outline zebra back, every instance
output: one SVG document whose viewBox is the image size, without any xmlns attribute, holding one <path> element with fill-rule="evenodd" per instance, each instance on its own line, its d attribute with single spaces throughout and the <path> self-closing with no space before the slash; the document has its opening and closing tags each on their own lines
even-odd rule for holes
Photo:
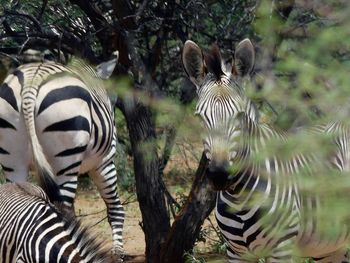
<svg viewBox="0 0 350 263">
<path fill-rule="evenodd" d="M 72 210 L 78 184 L 78 175 L 87 174 L 91 177 L 106 205 L 110 225 L 112 229 L 113 247 L 115 253 L 122 254 L 122 231 L 124 219 L 124 214 L 117 190 L 117 174 L 115 164 L 116 142 L 116 128 L 114 124 L 114 113 L 112 105 L 103 86 L 99 71 L 106 75 L 112 69 L 116 59 L 111 62 L 103 63 L 96 72 L 85 65 L 79 64 L 65 66 L 55 63 L 34 63 L 21 66 L 6 78 L 0 89 L 0 133 L 0 161 L 7 181 L 18 182 L 27 180 L 28 172 L 33 168 L 32 164 L 36 164 L 41 184 L 47 192 L 52 201 L 61 201 L 58 197 L 62 198 L 64 204 Z M 60 197 L 50 187 L 52 178 L 59 187 Z"/>
<path fill-rule="evenodd" d="M 21 106 L 25 123 L 29 136 L 33 152 L 34 159 L 39 176 L 40 184 L 46 191 L 50 197 L 51 200 L 60 201 L 59 196 L 55 193 L 55 189 L 49 189 L 52 183 L 47 181 L 54 179 L 54 174 L 50 165 L 45 155 L 37 135 L 34 118 L 37 95 L 42 84 L 51 79 L 56 77 L 61 74 L 67 74 L 82 81 L 86 85 L 84 86 L 99 104 L 110 116 L 114 116 L 114 112 L 106 90 L 101 84 L 101 78 L 99 74 L 96 70 L 85 63 L 81 60 L 76 59 L 68 66 L 61 65 L 53 62 L 27 64 L 21 67 L 17 70 L 18 74 L 22 74 L 21 78 L 22 82 L 21 96 L 22 96 Z M 112 64 L 115 65 L 116 59 L 112 60 Z"/>
<path fill-rule="evenodd" d="M 8 183 L 0 186 L 0 226 L 0 262 L 6 263 L 15 262 L 73 262 L 106 263 L 113 262 L 111 256 L 103 244 L 90 235 L 88 229 L 82 226 L 80 221 L 76 219 L 73 215 L 68 214 L 51 203 L 44 191 L 40 188 L 29 183 Z"/>
</svg>

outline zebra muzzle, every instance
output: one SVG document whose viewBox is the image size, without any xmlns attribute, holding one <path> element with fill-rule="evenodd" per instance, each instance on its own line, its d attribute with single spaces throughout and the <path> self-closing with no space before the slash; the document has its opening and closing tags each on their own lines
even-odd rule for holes
<svg viewBox="0 0 350 263">
<path fill-rule="evenodd" d="M 228 187 L 229 179 L 229 163 L 227 162 L 222 162 L 220 163 L 213 163 L 209 164 L 207 171 L 207 176 L 215 190 L 224 190 Z"/>
</svg>

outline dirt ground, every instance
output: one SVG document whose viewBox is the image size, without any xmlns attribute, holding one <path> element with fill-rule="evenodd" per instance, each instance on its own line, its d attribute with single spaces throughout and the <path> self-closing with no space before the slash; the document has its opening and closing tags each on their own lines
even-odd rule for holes
<svg viewBox="0 0 350 263">
<path fill-rule="evenodd" d="M 108 247 L 112 246 L 111 232 L 110 227 L 106 218 L 106 209 L 103 201 L 96 190 L 91 189 L 89 190 L 83 190 L 79 191 L 75 202 L 76 215 L 82 220 L 83 224 L 89 227 L 92 233 L 105 242 Z M 139 224 L 142 221 L 137 202 L 131 202 L 124 206 L 126 211 L 124 230 L 123 234 L 124 238 L 124 248 L 127 255 L 127 260 L 124 262 L 144 262 L 144 258 L 145 244 L 143 232 Z M 122 200 L 127 199 L 129 196 L 122 196 Z"/>
<path fill-rule="evenodd" d="M 79 190 L 75 203 L 76 216 L 81 219 L 83 224 L 89 228 L 91 233 L 104 242 L 107 247 L 112 247 L 111 231 L 106 216 L 106 209 L 103 201 L 96 190 L 92 189 L 85 189 L 83 190 Z M 135 194 L 130 197 L 130 194 L 122 194 L 121 199 L 123 200 L 128 200 L 128 204 L 124 206 L 125 210 L 125 221 L 123 233 L 124 241 L 124 249 L 126 253 L 126 257 L 125 262 L 130 263 L 140 263 L 145 261 L 144 255 L 145 247 L 144 235 L 140 226 L 141 216 Z M 201 242 L 197 247 L 197 251 L 207 252 L 208 248 Z M 222 257 L 222 259 L 211 261 L 213 260 L 206 260 L 206 262 L 224 262 Z M 200 257 L 208 257 L 208 255 L 203 255 Z M 215 224 L 215 221 L 212 217 L 212 220 Z M 209 223 L 207 220 L 205 224 Z"/>
</svg>

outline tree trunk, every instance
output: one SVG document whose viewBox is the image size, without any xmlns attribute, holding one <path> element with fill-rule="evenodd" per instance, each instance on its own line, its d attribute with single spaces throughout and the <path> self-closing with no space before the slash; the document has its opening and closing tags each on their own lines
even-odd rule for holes
<svg viewBox="0 0 350 263">
<path fill-rule="evenodd" d="M 191 250 L 193 247 L 202 225 L 204 221 L 212 211 L 215 205 L 216 193 L 211 187 L 205 174 L 207 166 L 207 160 L 204 154 L 203 154 L 195 175 L 195 179 L 193 183 L 192 188 L 187 201 L 185 205 L 173 223 L 170 231 L 160 253 L 160 262 L 173 263 L 179 263 L 184 262 L 183 256 L 185 252 Z"/>
<path fill-rule="evenodd" d="M 170 220 L 167 212 L 164 192 L 161 179 L 159 175 L 157 150 L 155 142 L 156 137 L 152 113 L 148 107 L 138 104 L 132 106 L 128 105 L 124 106 L 127 124 L 129 131 L 131 144 L 133 153 L 136 188 L 138 200 L 143 219 L 142 224 L 143 230 L 145 234 L 146 248 L 146 262 L 150 262 L 154 263 L 158 262 L 160 248 L 170 228 Z"/>
</svg>

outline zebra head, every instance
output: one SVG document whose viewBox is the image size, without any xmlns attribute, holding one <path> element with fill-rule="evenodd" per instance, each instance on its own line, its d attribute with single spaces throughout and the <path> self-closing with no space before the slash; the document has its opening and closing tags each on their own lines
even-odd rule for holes
<svg viewBox="0 0 350 263">
<path fill-rule="evenodd" d="M 239 113 L 246 112 L 249 101 L 246 97 L 241 84 L 242 77 L 249 74 L 253 69 L 255 58 L 255 53 L 253 45 L 248 38 L 239 43 L 236 49 L 235 56 L 231 63 L 224 63 L 221 56 L 219 48 L 214 44 L 210 52 L 204 54 L 197 44 L 189 40 L 185 44 L 183 50 L 182 58 L 185 71 L 192 83 L 196 86 L 198 98 L 196 109 L 196 114 L 200 115 L 206 128 L 204 140 L 204 152 L 209 162 L 207 175 L 216 190 L 222 190 L 226 188 L 230 185 L 230 168 L 232 161 L 236 154 L 235 139 L 239 133 L 239 129 L 236 129 L 237 125 L 237 117 Z"/>
</svg>

